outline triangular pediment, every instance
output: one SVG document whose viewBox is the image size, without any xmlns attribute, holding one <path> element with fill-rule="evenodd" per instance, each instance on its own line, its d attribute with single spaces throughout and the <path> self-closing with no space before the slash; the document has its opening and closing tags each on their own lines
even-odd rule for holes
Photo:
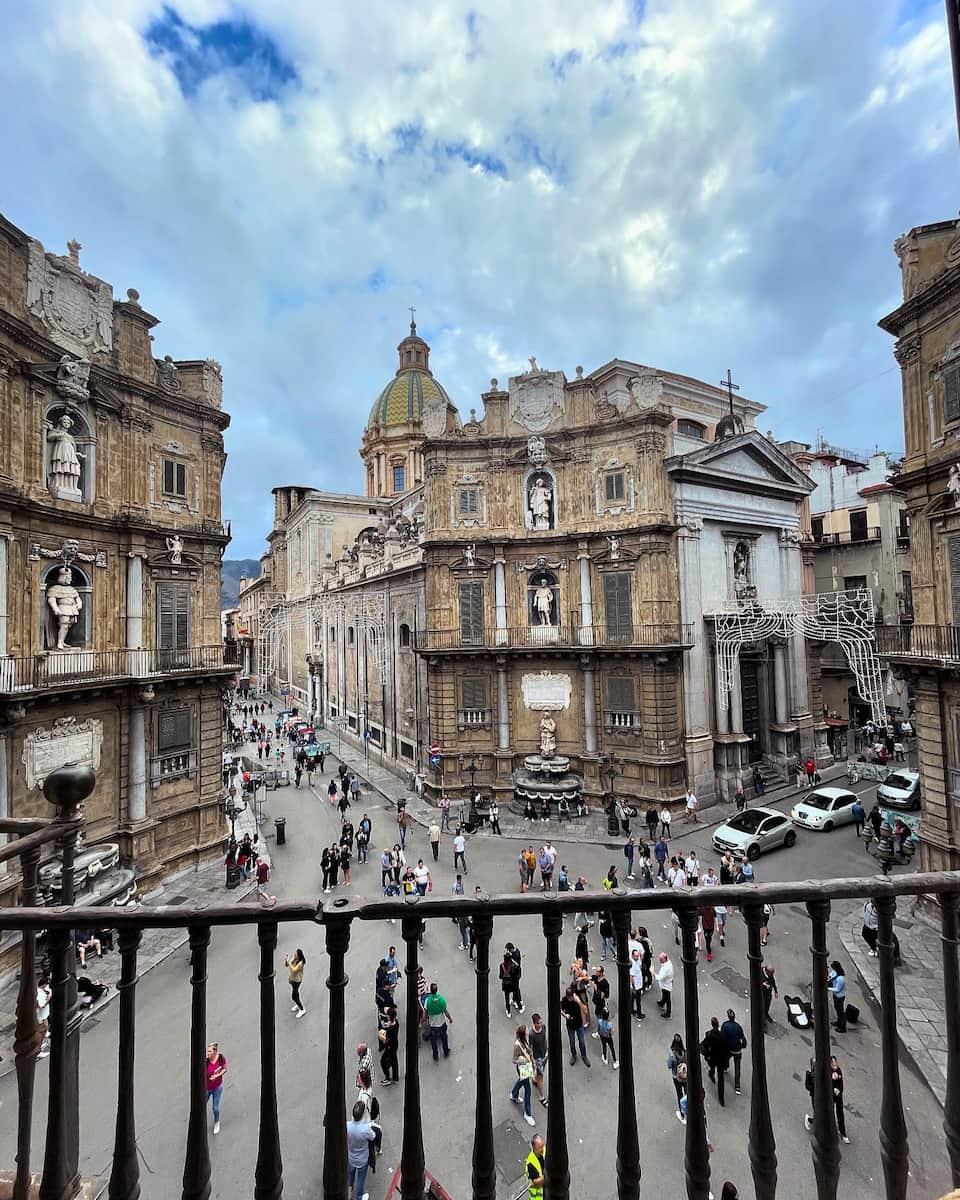
<svg viewBox="0 0 960 1200">
<path fill-rule="evenodd" d="M 743 486 L 754 490 L 766 488 L 802 495 L 812 492 L 815 485 L 808 475 L 763 434 L 752 430 L 708 444 L 690 453 L 669 458 L 666 463 L 668 474 L 677 479 L 699 479 L 704 482 L 712 481 L 716 486 Z"/>
</svg>

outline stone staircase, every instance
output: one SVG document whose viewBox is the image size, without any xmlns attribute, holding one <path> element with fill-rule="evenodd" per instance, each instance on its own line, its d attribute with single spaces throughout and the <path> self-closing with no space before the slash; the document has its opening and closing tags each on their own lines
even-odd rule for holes
<svg viewBox="0 0 960 1200">
<path fill-rule="evenodd" d="M 785 790 L 789 786 L 781 771 L 766 761 L 762 761 L 757 764 L 765 784 L 764 798 L 772 794 Z"/>
</svg>

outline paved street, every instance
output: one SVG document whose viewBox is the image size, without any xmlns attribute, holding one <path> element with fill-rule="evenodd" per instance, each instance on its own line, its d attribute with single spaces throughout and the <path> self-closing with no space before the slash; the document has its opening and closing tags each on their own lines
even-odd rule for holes
<svg viewBox="0 0 960 1200">
<path fill-rule="evenodd" d="M 278 978 L 280 1110 L 286 1196 L 318 1196 L 321 1170 L 326 1017 L 322 929 L 313 925 L 281 932 Z M 138 1130 L 143 1161 L 143 1196 L 165 1198 L 178 1194 L 185 1142 L 189 1029 L 189 957 L 182 947 L 140 982 L 138 1016 Z M 210 956 L 209 1031 L 229 1059 L 221 1135 L 211 1140 L 216 1197 L 250 1193 L 256 1154 L 258 1095 L 257 945 L 252 929 L 215 932 Z M 474 980 L 451 923 L 430 925 L 423 957 L 428 977 L 439 981 L 453 1015 L 451 1060 L 436 1065 L 422 1054 L 425 1161 L 458 1199 L 468 1194 L 474 1091 L 472 1023 Z M 635 1038 L 645 1198 L 682 1195 L 683 1130 L 674 1117 L 673 1090 L 664 1061 L 670 1036 L 682 1028 L 679 959 L 674 1021 L 660 1021 L 652 1002 Z M 878 1141 L 880 1040 L 873 1016 L 852 979 L 849 998 L 864 1011 L 861 1025 L 837 1041 L 846 1080 L 847 1122 L 852 1144 L 843 1149 L 841 1195 L 858 1200 L 877 1197 L 882 1184 Z M 590 1040 L 593 1069 L 567 1067 L 569 1145 L 574 1196 L 614 1196 L 617 1074 L 603 1067 Z M 773 1116 L 784 1195 L 814 1196 L 809 1140 L 802 1122 L 806 1096 L 801 1082 L 812 1039 L 785 1026 L 779 1003 L 768 1049 Z M 319 852 L 337 836 L 340 821 L 319 784 L 315 792 L 290 788 L 268 795 L 267 814 L 287 816 L 288 845 L 273 849 L 276 891 L 283 899 L 317 894 Z M 81 1043 L 83 1091 L 82 1150 L 85 1174 L 108 1170 L 113 1137 L 117 1008 L 114 1002 L 85 1025 Z M 926 1086 L 907 1068 L 902 1078 L 913 1169 L 911 1196 L 931 1199 L 948 1190 L 948 1176 L 941 1131 L 942 1111 Z M 514 1196 L 529 1132 L 519 1109 L 508 1103 L 513 1027 L 492 995 L 494 1111 L 502 1197 Z M 869 865 L 850 828 L 819 836 L 801 831 L 796 848 L 761 858 L 756 871 L 759 881 L 863 873 Z M 348 962 L 348 1065 L 357 1041 L 374 1039 L 373 972 L 388 944 L 399 942 L 399 925 L 356 926 Z M 747 1193 L 750 1178 L 746 1143 L 750 1081 L 746 1065 L 743 1096 L 729 1094 L 725 1110 L 707 1093 L 715 1185 L 729 1176 Z M 744 929 L 733 916 L 726 948 L 702 964 L 700 1005 L 703 1022 L 733 1006 L 746 1027 Z M 800 909 L 775 913 L 769 949 L 781 992 L 804 992 L 809 979 L 808 929 Z M 514 889 L 519 842 L 483 834 L 468 843 L 469 883 L 493 891 Z M 497 923 L 493 949 L 512 939 L 525 952 L 525 1018 L 544 1007 L 541 937 L 531 923 L 518 918 Z M 399 1155 L 403 1087 L 379 1089 L 385 1129 L 384 1154 L 369 1186 L 371 1200 L 382 1200 Z M 620 849 L 558 843 L 561 861 L 596 885 L 611 862 L 623 865 Z M 307 955 L 304 1020 L 292 1019 L 281 956 L 299 944 Z M 372 794 L 362 804 L 374 822 L 373 852 L 395 838 L 392 809 Z M 3 1161 L 13 1162 L 15 1081 L 0 1080 L 0 1100 L 9 1117 L 0 1124 Z M 374 852 L 369 867 L 354 867 L 354 890 L 363 896 L 379 893 L 379 870 Z M 715 862 L 707 830 L 687 831 L 681 824 L 673 845 L 694 845 L 706 863 Z M 445 837 L 434 886 L 443 893 L 452 885 L 452 847 Z M 657 949 L 675 950 L 668 919 L 649 929 Z M 417 826 L 407 847 L 430 862 L 425 833 Z M 45 1112 L 46 1059 L 39 1067 L 41 1113 Z M 534 1104 L 538 1130 L 546 1131 L 546 1111 Z M 573 935 L 567 930 L 562 952 L 573 957 Z M 43 1140 L 37 1136 L 34 1151 L 39 1166 Z M 593 930 L 591 946 L 595 959 L 600 946 Z"/>
</svg>

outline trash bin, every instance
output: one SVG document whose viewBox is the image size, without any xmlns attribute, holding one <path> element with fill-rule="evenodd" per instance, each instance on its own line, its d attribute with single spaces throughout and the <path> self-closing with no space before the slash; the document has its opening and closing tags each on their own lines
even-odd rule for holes
<svg viewBox="0 0 960 1200">
<path fill-rule="evenodd" d="M 226 877 L 225 882 L 227 889 L 233 889 L 240 885 L 243 880 L 243 872 L 241 867 L 235 863 L 231 864 L 226 864 Z"/>
<path fill-rule="evenodd" d="M 284 845 L 286 840 L 285 829 L 286 819 L 282 817 L 277 817 L 274 821 L 276 833 L 276 845 Z"/>
</svg>

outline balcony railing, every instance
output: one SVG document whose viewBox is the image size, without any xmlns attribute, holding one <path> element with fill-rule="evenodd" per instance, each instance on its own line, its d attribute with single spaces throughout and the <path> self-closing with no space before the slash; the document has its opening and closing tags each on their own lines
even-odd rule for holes
<svg viewBox="0 0 960 1200">
<path fill-rule="evenodd" d="M 151 781 L 154 786 L 178 777 L 186 777 L 196 773 L 198 761 L 198 751 L 194 749 L 186 749 L 162 754 L 151 757 Z"/>
<path fill-rule="evenodd" d="M 676 912 L 683 944 L 674 994 L 682 993 L 682 1020 L 688 1056 L 685 1164 L 687 1200 L 706 1200 L 711 1185 L 699 1043 L 702 1035 L 697 935 L 700 904 L 727 905 L 745 921 L 752 1075 L 748 1144 L 755 1194 L 769 1200 L 777 1194 L 778 1167 L 766 1061 L 767 1026 L 761 984 L 764 905 L 804 905 L 809 926 L 814 1068 L 812 1160 L 820 1200 L 837 1197 L 841 1156 L 830 1081 L 831 1005 L 826 985 L 831 902 L 874 897 L 878 915 L 880 1011 L 879 1152 L 886 1198 L 900 1200 L 907 1194 L 909 1154 L 900 1080 L 894 921 L 897 896 L 939 895 L 946 1011 L 955 1012 L 960 1001 L 958 962 L 960 872 L 716 887 L 679 892 L 635 891 L 486 896 L 285 902 L 267 911 L 235 905 L 188 909 L 178 906 L 113 910 L 110 922 L 119 932 L 120 966 L 116 1121 L 109 1195 L 115 1200 L 132 1200 L 140 1194 L 135 1075 L 138 949 L 145 929 L 183 929 L 189 932 L 191 1024 L 185 1043 L 190 1095 L 182 1195 L 187 1200 L 210 1197 L 213 1168 L 207 1138 L 206 1077 L 208 955 L 214 929 L 243 925 L 255 928 L 260 970 L 248 986 L 259 995 L 259 1116 L 255 1196 L 277 1198 L 283 1190 L 276 1029 L 276 958 L 279 927 L 322 925 L 329 972 L 324 1115 L 316 1125 L 323 1143 L 322 1200 L 345 1200 L 347 1194 L 346 964 L 354 923 L 401 918 L 406 978 L 401 1001 L 404 1035 L 403 1137 L 399 1171 L 401 1197 L 425 1196 L 425 1159 L 420 1077 L 420 1005 L 417 983 L 422 923 L 469 916 L 475 945 L 475 1125 L 471 1168 L 467 1154 L 446 1155 L 457 1195 L 496 1200 L 497 1170 L 491 1066 L 490 952 L 495 922 L 507 917 L 526 917 L 529 962 L 534 962 L 534 921 L 540 922 L 544 946 L 548 1052 L 545 1191 L 552 1200 L 569 1200 L 571 1187 L 566 1108 L 560 941 L 565 914 L 602 909 L 611 913 L 617 951 L 611 981 L 619 1013 L 615 1175 L 593 1178 L 590 1195 L 639 1200 L 641 1164 L 628 945 L 631 926 L 646 913 Z M 80 824 L 74 808 L 63 806 L 55 822 L 0 820 L 0 832 L 16 833 L 21 840 L 0 847 L 0 862 L 20 857 L 24 906 L 3 911 L 3 926 L 23 933 L 15 1050 L 19 1105 L 17 1170 L 20 1196 L 28 1195 L 36 1063 L 42 1035 L 36 1016 L 36 934 L 45 931 L 52 976 L 48 1107 L 41 1197 L 75 1196 L 79 1170 L 79 1032 L 73 930 L 101 924 L 102 910 L 68 907 L 73 899 L 72 850 Z M 948 1022 L 944 1132 L 955 1185 L 960 1177 L 960 1033 Z M 36 908 L 40 846 L 52 841 L 62 850 L 64 908 Z M 170 1046 L 143 1051 L 136 1068 L 147 1077 L 177 1067 Z M 814 1194 L 791 1156 L 784 1196 Z"/>
<path fill-rule="evenodd" d="M 879 654 L 895 658 L 920 660 L 921 659 L 952 663 L 960 661 L 960 627 L 910 624 L 903 624 L 895 626 L 876 626 L 877 649 Z"/>
<path fill-rule="evenodd" d="M 675 623 L 661 624 L 638 624 L 627 626 L 605 626 L 559 625 L 497 628 L 489 627 L 482 630 L 420 630 L 415 633 L 415 649 L 422 651 L 481 650 L 508 648 L 523 649 L 554 649 L 567 650 L 585 647 L 619 649 L 651 649 L 692 645 L 692 625 Z"/>
<path fill-rule="evenodd" d="M 30 657 L 0 657 L 0 695 L 56 688 L 72 683 L 100 683 L 114 679 L 141 678 L 187 672 L 235 668 L 240 660 L 235 648 L 221 645 L 177 649 L 53 650 Z"/>
<path fill-rule="evenodd" d="M 459 729 L 472 729 L 485 728 L 490 725 L 490 709 L 459 709 L 457 713 L 457 724 Z"/>
<path fill-rule="evenodd" d="M 858 544 L 881 540 L 881 527 L 871 527 L 861 532 L 856 533 L 849 531 L 832 533 L 826 532 L 814 537 L 815 543 L 819 545 L 841 545 Z"/>
<path fill-rule="evenodd" d="M 604 727 L 609 731 L 640 732 L 642 727 L 641 715 L 638 711 L 605 710 L 603 714 L 604 720 Z"/>
</svg>

